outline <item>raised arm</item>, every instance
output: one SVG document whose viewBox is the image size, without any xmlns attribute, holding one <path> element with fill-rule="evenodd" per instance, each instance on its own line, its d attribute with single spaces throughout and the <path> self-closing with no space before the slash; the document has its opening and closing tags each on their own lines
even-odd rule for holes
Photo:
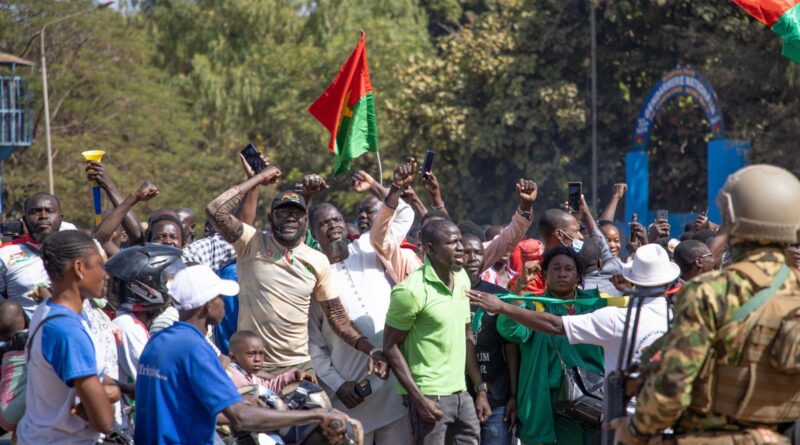
<svg viewBox="0 0 800 445">
<path fill-rule="evenodd" d="M 311 201 L 314 195 L 329 188 L 329 186 L 321 176 L 317 174 L 309 174 L 304 176 L 301 185 L 301 193 L 306 203 L 306 208 L 311 209 Z"/>
<path fill-rule="evenodd" d="M 111 242 L 114 233 L 135 204 L 142 201 L 146 201 L 151 199 L 159 194 L 158 188 L 147 180 L 136 191 L 130 195 L 109 213 L 94 230 L 94 236 L 98 241 L 109 256 L 112 256 L 118 252 L 119 248 Z"/>
<path fill-rule="evenodd" d="M 607 221 L 614 222 L 617 209 L 618 205 L 620 201 L 623 197 L 628 188 L 627 184 L 623 183 L 617 183 L 613 185 L 612 196 L 608 204 L 604 210 L 601 214 L 599 218 L 600 221 Z"/>
<path fill-rule="evenodd" d="M 253 225 L 257 214 L 257 206 L 260 189 L 260 183 L 245 193 L 241 203 L 234 212 L 235 216 L 244 223 L 249 225 Z M 246 159 L 242 154 L 239 154 L 240 161 L 248 179 L 252 178 L 255 174 Z M 270 166 L 269 159 L 259 152 L 259 155 L 266 165 Z"/>
<path fill-rule="evenodd" d="M 401 195 L 402 199 L 408 203 L 411 207 L 416 215 L 420 220 L 424 217 L 427 212 L 427 209 L 422 201 L 417 194 L 412 186 L 407 186 L 403 191 Z"/>
<path fill-rule="evenodd" d="M 581 196 L 580 206 L 584 224 L 591 236 L 599 241 L 601 245 L 602 255 L 603 262 L 607 262 L 615 258 L 614 254 L 611 251 L 607 241 L 604 235 L 597 224 L 591 213 L 591 211 L 583 195 Z"/>
<path fill-rule="evenodd" d="M 241 220 L 235 216 L 234 212 L 240 204 L 246 193 L 250 191 L 255 187 L 259 185 L 266 185 L 274 183 L 279 178 L 281 174 L 280 170 L 275 167 L 270 165 L 257 175 L 250 178 L 246 181 L 228 190 L 213 200 L 206 208 L 206 212 L 207 216 L 217 230 L 223 237 L 227 241 L 233 243 L 241 237 L 243 230 L 243 224 Z"/>
<path fill-rule="evenodd" d="M 431 197 L 431 204 L 432 208 L 448 213 L 444 202 L 441 195 L 441 188 L 437 178 L 433 172 L 423 172 L 422 181 L 424 187 Z"/>
<path fill-rule="evenodd" d="M 516 185 L 516 192 L 520 202 L 519 206 L 512 217 L 510 223 L 506 225 L 499 235 L 494 239 L 488 242 L 484 243 L 485 254 L 482 270 L 484 270 L 501 259 L 508 253 L 510 253 L 521 240 L 529 228 L 533 218 L 532 207 L 538 195 L 538 191 L 537 184 L 531 180 L 520 179 Z"/>
<path fill-rule="evenodd" d="M 96 182 L 106 193 L 110 201 L 115 207 L 120 205 L 123 199 L 121 194 L 102 163 L 93 161 L 88 161 L 86 169 L 87 175 L 87 179 L 92 182 Z M 124 229 L 128 237 L 129 242 L 133 245 L 142 242 L 143 235 L 138 222 L 133 212 L 129 212 L 124 215 L 122 223 Z"/>
<path fill-rule="evenodd" d="M 394 172 L 392 185 L 383 205 L 378 211 L 370 231 L 370 241 L 383 265 L 398 284 L 412 271 L 420 267 L 421 263 L 418 258 L 404 255 L 399 243 L 392 234 L 392 227 L 396 212 L 400 204 L 400 196 L 405 187 L 413 182 L 416 171 L 416 161 L 410 159 L 405 163 L 398 166 Z"/>
<path fill-rule="evenodd" d="M 363 170 L 360 170 L 353 175 L 352 186 L 355 191 L 361 193 L 368 192 L 380 200 L 384 200 L 389 191 L 370 175 Z"/>
</svg>

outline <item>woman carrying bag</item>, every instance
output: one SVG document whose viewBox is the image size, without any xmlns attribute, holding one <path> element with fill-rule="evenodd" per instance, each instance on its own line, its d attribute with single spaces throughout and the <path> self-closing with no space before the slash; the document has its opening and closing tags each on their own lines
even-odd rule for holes
<svg viewBox="0 0 800 445">
<path fill-rule="evenodd" d="M 582 396 L 576 385 L 586 385 L 588 392 L 596 391 L 602 380 L 604 365 L 602 347 L 590 345 L 570 345 L 565 337 L 548 335 L 536 332 L 501 313 L 497 320 L 497 329 L 502 336 L 510 341 L 520 344 L 521 360 L 518 395 L 519 438 L 527 445 L 558 443 L 572 445 L 593 444 L 598 432 L 598 425 L 586 416 L 575 415 L 571 405 L 575 395 Z M 596 290 L 580 290 L 583 267 L 573 249 L 568 247 L 556 247 L 545 253 L 542 265 L 546 286 L 546 293 L 532 301 L 521 302 L 521 307 L 528 310 L 547 313 L 558 316 L 585 314 L 610 305 L 624 303 L 624 298 L 605 298 Z M 481 294 L 469 294 L 472 301 L 480 306 Z M 589 398 L 596 403 L 599 398 Z"/>
</svg>

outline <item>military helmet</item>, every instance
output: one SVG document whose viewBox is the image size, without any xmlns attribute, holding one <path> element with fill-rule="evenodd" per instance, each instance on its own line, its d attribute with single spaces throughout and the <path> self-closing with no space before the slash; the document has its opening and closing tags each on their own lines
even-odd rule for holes
<svg viewBox="0 0 800 445">
<path fill-rule="evenodd" d="M 182 250 L 166 245 L 149 243 L 142 245 L 125 248 L 111 258 L 105 265 L 106 272 L 113 278 L 112 289 L 120 303 L 119 309 L 132 312 L 143 311 L 154 311 L 162 307 L 169 297 L 167 286 L 177 272 L 186 267 L 181 260 Z"/>
<path fill-rule="evenodd" d="M 730 175 L 717 197 L 717 205 L 723 214 L 723 226 L 728 227 L 731 237 L 746 240 L 787 244 L 797 242 L 800 225 L 800 181 L 789 171 L 772 165 L 760 164 L 743 168 Z"/>
</svg>

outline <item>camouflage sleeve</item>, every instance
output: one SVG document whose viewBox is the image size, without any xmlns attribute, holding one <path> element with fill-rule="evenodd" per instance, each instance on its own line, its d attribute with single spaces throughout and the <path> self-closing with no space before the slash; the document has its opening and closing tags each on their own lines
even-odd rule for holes
<svg viewBox="0 0 800 445">
<path fill-rule="evenodd" d="M 727 287 L 724 280 L 711 280 L 690 282 L 678 296 L 675 308 L 675 317 L 671 331 L 667 335 L 662 349 L 663 357 L 655 371 L 645 382 L 638 395 L 636 409 L 633 420 L 635 428 L 642 434 L 655 435 L 673 425 L 690 403 L 691 399 L 692 386 L 702 367 L 716 335 L 718 323 L 715 314 L 724 314 L 727 309 L 725 300 L 720 300 L 726 295 Z"/>
</svg>

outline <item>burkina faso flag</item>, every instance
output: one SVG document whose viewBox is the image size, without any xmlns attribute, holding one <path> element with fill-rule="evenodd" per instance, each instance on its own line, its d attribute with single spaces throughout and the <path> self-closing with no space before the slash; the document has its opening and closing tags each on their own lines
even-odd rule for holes
<svg viewBox="0 0 800 445">
<path fill-rule="evenodd" d="M 307 109 L 330 133 L 329 150 L 335 154 L 335 175 L 349 170 L 351 161 L 368 151 L 377 152 L 378 148 L 376 118 L 373 92 L 368 69 L 364 32 L 362 31 L 359 43 L 340 69 L 334 80 L 316 101 Z"/>
<path fill-rule="evenodd" d="M 800 0 L 733 0 L 733 2 L 781 37 L 783 41 L 782 54 L 796 63 L 800 63 Z"/>
</svg>

